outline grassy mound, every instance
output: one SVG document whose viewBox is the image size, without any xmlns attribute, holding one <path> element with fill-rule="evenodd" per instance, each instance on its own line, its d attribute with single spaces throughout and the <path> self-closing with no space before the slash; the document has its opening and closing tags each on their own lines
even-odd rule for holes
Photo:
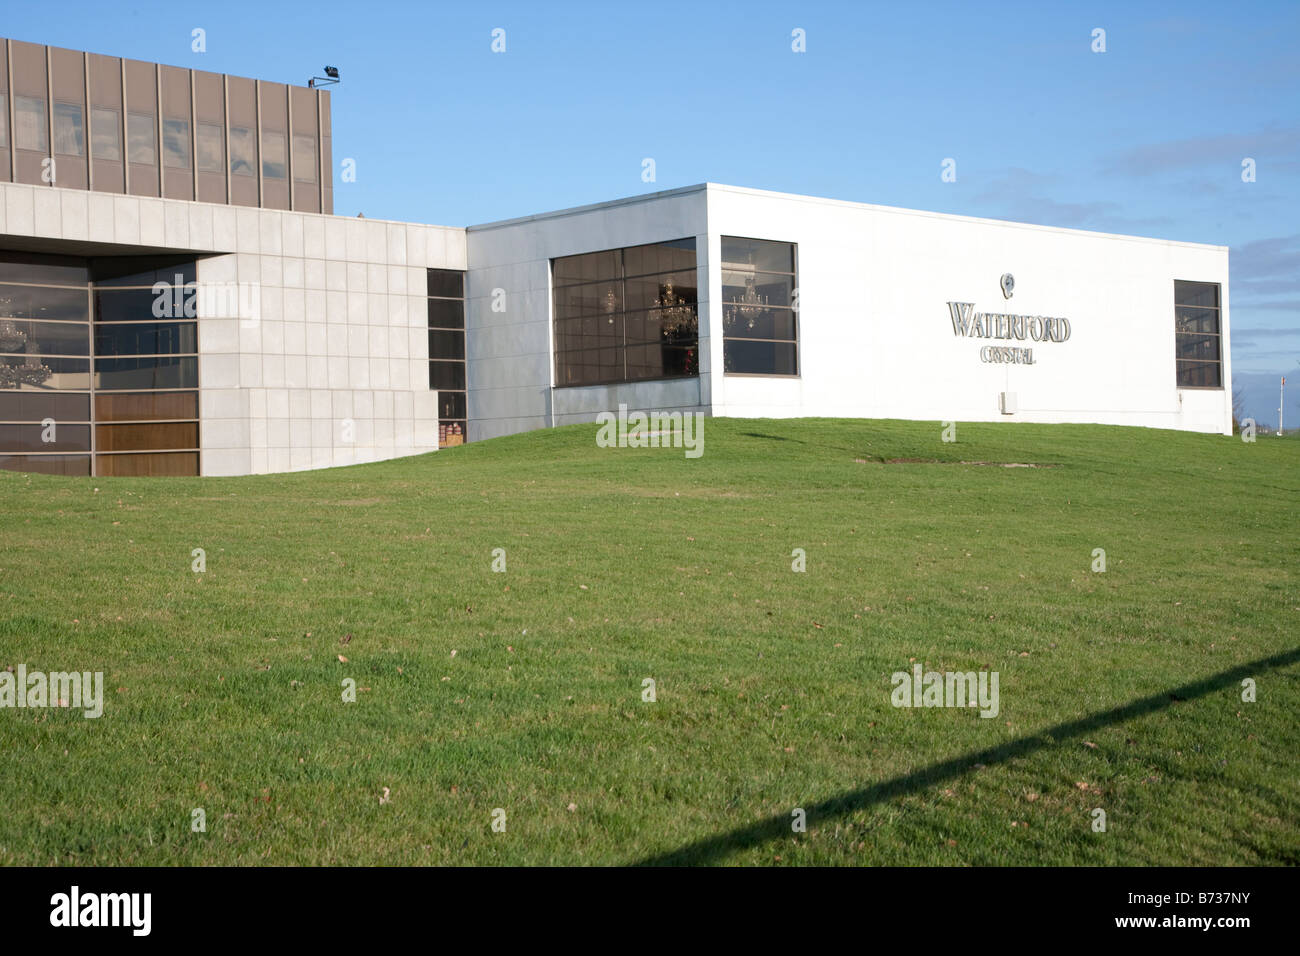
<svg viewBox="0 0 1300 956">
<path fill-rule="evenodd" d="M 0 473 L 0 669 L 104 671 L 104 716 L 90 721 L 71 709 L 0 709 L 0 864 L 578 863 L 1054 864 L 1275 864 L 1300 862 L 1300 748 L 1299 443 L 1095 426 L 959 425 L 957 443 L 941 443 L 938 422 L 708 419 L 701 459 L 673 449 L 597 448 L 594 424 L 514 436 L 399 461 L 318 472 L 236 479 L 73 479 Z M 917 664 L 938 671 L 998 671 L 1000 712 L 890 706 L 891 675 Z M 794 809 L 807 812 L 807 833 L 791 832 Z M 1257 702 L 1242 702 L 1244 678 L 1256 681 Z M 792 572 L 794 548 L 806 551 L 806 572 Z M 194 548 L 206 550 L 206 571 L 192 571 Z M 207 832 L 192 832 L 193 810 L 203 809 Z M 1106 572 L 1092 571 L 1095 548 L 1105 549 Z M 505 549 L 506 572 L 493 572 L 494 549 Z M 645 679 L 654 679 L 657 701 L 642 701 Z M 349 677 L 358 701 L 341 700 Z"/>
</svg>

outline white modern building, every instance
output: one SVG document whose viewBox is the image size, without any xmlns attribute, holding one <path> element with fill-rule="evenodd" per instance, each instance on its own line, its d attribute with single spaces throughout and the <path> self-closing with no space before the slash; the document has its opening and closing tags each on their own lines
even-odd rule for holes
<svg viewBox="0 0 1300 956">
<path fill-rule="evenodd" d="M 936 214 L 708 184 L 466 228 L 334 217 L 328 93 L 3 40 L 0 61 L 0 468 L 83 475 L 268 473 L 380 460 L 543 427 L 588 421 L 619 407 L 740 417 L 843 417 L 1134 425 L 1231 434 L 1227 248 Z"/>
<path fill-rule="evenodd" d="M 1227 248 L 953 216 L 708 184 L 468 228 L 468 320 L 469 431 L 472 439 L 585 420 L 625 402 L 630 408 L 695 410 L 732 417 L 850 417 L 980 421 L 1087 422 L 1231 433 Z M 698 337 L 669 335 L 661 329 L 679 327 L 663 294 L 672 282 L 673 298 L 687 298 L 698 318 Z M 629 250 L 664 242 L 678 244 L 671 265 L 644 281 L 646 255 Z M 696 345 L 695 361 L 673 359 L 669 341 Z M 663 343 L 648 361 L 641 342 Z"/>
</svg>

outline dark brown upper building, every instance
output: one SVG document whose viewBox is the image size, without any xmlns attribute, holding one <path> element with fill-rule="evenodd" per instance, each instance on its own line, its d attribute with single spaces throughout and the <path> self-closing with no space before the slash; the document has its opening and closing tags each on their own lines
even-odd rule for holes
<svg viewBox="0 0 1300 956">
<path fill-rule="evenodd" d="M 168 198 L 332 214 L 333 208 L 329 92 L 5 39 L 0 42 L 0 181 Z"/>
</svg>

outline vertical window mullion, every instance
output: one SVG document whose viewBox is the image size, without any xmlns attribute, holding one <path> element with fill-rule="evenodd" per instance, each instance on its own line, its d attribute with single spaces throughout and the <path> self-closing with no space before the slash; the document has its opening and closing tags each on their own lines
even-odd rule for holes
<svg viewBox="0 0 1300 956">
<path fill-rule="evenodd" d="M 622 344 L 620 351 L 622 358 L 622 377 L 624 381 L 628 380 L 627 359 L 627 317 L 628 313 L 627 296 L 627 275 L 625 250 L 620 249 L 618 255 L 620 279 L 619 277 L 621 310 L 620 317 L 621 340 Z"/>
</svg>

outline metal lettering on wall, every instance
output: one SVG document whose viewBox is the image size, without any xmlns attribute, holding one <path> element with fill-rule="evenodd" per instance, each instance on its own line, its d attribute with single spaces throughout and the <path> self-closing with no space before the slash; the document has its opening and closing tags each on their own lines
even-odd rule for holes
<svg viewBox="0 0 1300 956">
<path fill-rule="evenodd" d="M 1071 326 L 1066 318 L 976 312 L 973 303 L 948 302 L 954 335 L 958 336 L 1009 341 L 1064 342 L 1070 338 Z M 986 363 L 1036 365 L 1032 347 L 986 345 L 980 349 L 980 360 Z"/>
</svg>

